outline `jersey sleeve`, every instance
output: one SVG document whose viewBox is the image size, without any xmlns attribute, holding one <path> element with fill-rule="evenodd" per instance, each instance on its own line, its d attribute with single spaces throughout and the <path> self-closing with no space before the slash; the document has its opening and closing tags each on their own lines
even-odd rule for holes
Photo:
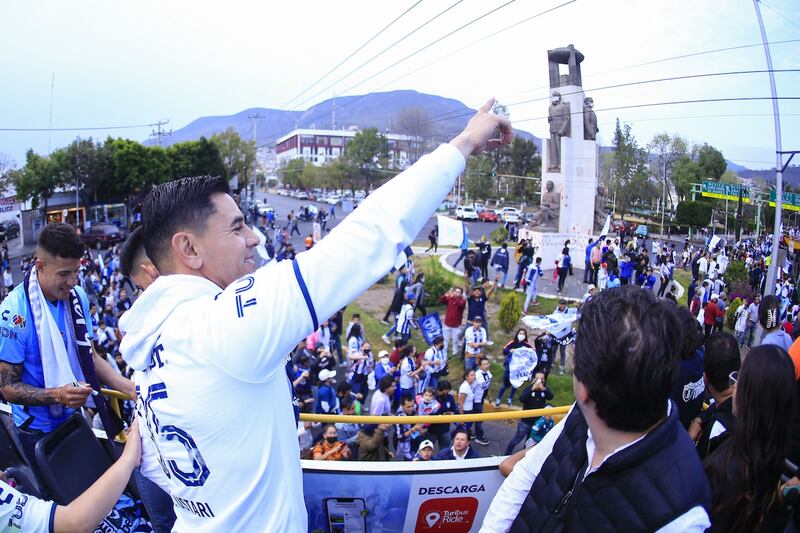
<svg viewBox="0 0 800 533">
<path fill-rule="evenodd" d="M 54 502 L 41 500 L 32 496 L 21 493 L 4 482 L 0 480 L 0 523 L 2 527 L 0 531 L 49 532 L 54 531 L 54 525 L 55 513 L 57 506 Z"/>
<path fill-rule="evenodd" d="M 443 145 L 371 194 L 362 204 L 313 248 L 297 255 L 294 261 L 272 262 L 227 287 L 204 312 L 202 323 L 195 325 L 209 341 L 212 353 L 226 354 L 212 363 L 234 377 L 249 382 L 263 382 L 283 367 L 285 356 L 302 339 L 318 328 L 320 322 L 331 316 L 388 273 L 400 252 L 410 244 L 450 190 L 455 179 L 465 166 L 465 159 L 454 146 Z"/>
<path fill-rule="evenodd" d="M 15 364 L 20 364 L 24 362 L 30 329 L 34 327 L 32 320 L 28 316 L 27 309 L 22 307 L 19 303 L 26 304 L 23 298 L 13 293 L 0 303 L 0 361 Z"/>
</svg>

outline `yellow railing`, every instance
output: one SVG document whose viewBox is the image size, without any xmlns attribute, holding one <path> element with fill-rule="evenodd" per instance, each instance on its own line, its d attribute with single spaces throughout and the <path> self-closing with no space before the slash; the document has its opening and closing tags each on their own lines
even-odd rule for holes
<svg viewBox="0 0 800 533">
<path fill-rule="evenodd" d="M 122 401 L 127 400 L 134 400 L 126 394 L 116 390 L 104 388 L 101 388 L 101 394 L 107 397 Z M 109 401 L 111 408 L 120 419 L 122 418 L 120 406 L 118 401 Z M 124 429 L 114 439 L 120 442 L 126 443 L 127 435 Z"/>
<path fill-rule="evenodd" d="M 566 414 L 571 406 L 558 407 L 528 410 L 520 410 L 473 414 L 455 415 L 444 415 L 400 416 L 396 415 L 388 416 L 353 415 L 332 415 L 301 413 L 300 420 L 312 422 L 333 423 L 385 424 L 450 423 L 482 422 L 487 421 L 528 418 L 551 415 L 557 418 Z"/>
</svg>

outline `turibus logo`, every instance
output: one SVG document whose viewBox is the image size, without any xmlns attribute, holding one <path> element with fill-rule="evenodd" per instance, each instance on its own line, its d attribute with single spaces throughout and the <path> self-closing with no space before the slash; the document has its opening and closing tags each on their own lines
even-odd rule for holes
<svg viewBox="0 0 800 533">
<path fill-rule="evenodd" d="M 415 531 L 419 532 L 434 531 L 438 533 L 467 533 L 471 528 L 478 509 L 478 499 L 471 497 L 459 497 L 457 498 L 440 498 L 427 500 L 419 508 Z"/>
</svg>

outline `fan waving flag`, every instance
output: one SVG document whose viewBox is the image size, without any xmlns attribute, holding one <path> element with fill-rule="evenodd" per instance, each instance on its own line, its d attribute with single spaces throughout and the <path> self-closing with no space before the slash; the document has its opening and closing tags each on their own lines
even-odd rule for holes
<svg viewBox="0 0 800 533">
<path fill-rule="evenodd" d="M 439 231 L 438 242 L 439 245 L 448 245 L 462 247 L 467 237 L 467 230 L 463 222 L 453 219 L 443 215 L 437 215 L 437 222 Z"/>
<path fill-rule="evenodd" d="M 607 215 L 606 221 L 605 222 L 601 230 L 601 232 L 598 238 L 600 240 L 604 239 L 610 232 L 611 220 L 611 215 Z"/>
</svg>

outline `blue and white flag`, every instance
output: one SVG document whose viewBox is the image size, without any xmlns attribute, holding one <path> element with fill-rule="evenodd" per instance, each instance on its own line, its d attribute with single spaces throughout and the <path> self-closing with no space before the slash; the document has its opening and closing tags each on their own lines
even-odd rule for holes
<svg viewBox="0 0 800 533">
<path fill-rule="evenodd" d="M 462 247 L 467 239 L 468 233 L 465 224 L 462 222 L 443 215 L 437 215 L 437 222 L 439 231 L 438 240 L 438 245 L 446 245 Z"/>
<path fill-rule="evenodd" d="M 426 341 L 429 345 L 433 345 L 433 339 L 438 336 L 442 336 L 442 324 L 438 313 L 431 313 L 418 319 L 418 324 L 423 335 Z"/>
<path fill-rule="evenodd" d="M 411 257 L 415 256 L 414 255 L 413 250 L 409 244 L 397 257 L 395 263 L 391 271 L 394 272 L 400 268 L 404 266 L 408 266 Z"/>
<path fill-rule="evenodd" d="M 577 310 L 571 307 L 567 313 L 553 313 L 549 315 L 530 315 L 522 317 L 522 321 L 529 329 L 543 330 L 555 334 L 557 337 L 577 319 Z"/>
<path fill-rule="evenodd" d="M 521 347 L 511 351 L 511 358 L 509 364 L 509 380 L 513 388 L 520 388 L 525 382 L 529 380 L 538 363 L 538 355 L 534 349 L 526 347 Z"/>
<path fill-rule="evenodd" d="M 601 230 L 598 240 L 602 240 L 610 233 L 611 225 L 611 215 L 607 215 L 606 221 L 605 222 Z"/>
</svg>

